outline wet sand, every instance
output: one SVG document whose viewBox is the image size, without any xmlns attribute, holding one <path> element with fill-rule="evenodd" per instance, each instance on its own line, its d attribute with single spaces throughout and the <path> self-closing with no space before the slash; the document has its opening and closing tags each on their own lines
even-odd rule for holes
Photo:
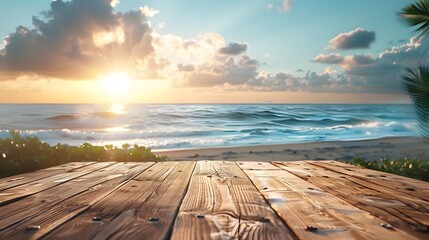
<svg viewBox="0 0 429 240">
<path fill-rule="evenodd" d="M 263 145 L 240 147 L 231 147 L 209 148 L 178 150 L 153 150 L 158 155 L 166 155 L 171 160 L 232 160 L 237 161 L 241 160 L 246 161 L 283 161 L 306 160 L 349 160 L 356 157 L 360 157 L 369 160 L 375 160 L 383 158 L 396 159 L 406 157 L 416 157 L 429 160 L 429 141 L 423 139 L 418 137 L 387 137 L 378 139 L 354 141 L 334 141 L 292 144 L 268 145 Z"/>
</svg>

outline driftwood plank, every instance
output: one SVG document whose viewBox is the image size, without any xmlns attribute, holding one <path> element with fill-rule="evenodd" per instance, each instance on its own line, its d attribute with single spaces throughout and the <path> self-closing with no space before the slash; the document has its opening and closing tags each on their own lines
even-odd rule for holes
<svg viewBox="0 0 429 240">
<path fill-rule="evenodd" d="M 415 239 L 414 237 L 398 229 L 392 230 L 381 227 L 384 222 L 365 211 L 361 210 L 290 173 L 284 170 L 264 170 L 262 165 L 260 169 L 248 170 L 244 170 L 260 191 L 278 213 L 299 238 L 304 239 L 402 239 Z M 265 164 L 269 167 L 269 162 Z"/>
<path fill-rule="evenodd" d="M 18 186 L 4 190 L 0 192 L 0 206 L 4 205 L 10 202 L 18 200 L 36 193 L 50 188 L 64 183 L 80 176 L 82 176 L 101 169 L 113 164 L 112 162 L 104 162 L 102 163 L 92 164 L 77 169 L 73 169 L 69 171 L 42 179 L 37 180 L 27 184 Z"/>
<path fill-rule="evenodd" d="M 145 164 L 141 164 L 134 166 L 131 164 L 122 164 L 123 168 L 122 173 L 117 173 L 114 178 L 99 184 L 90 188 L 86 191 L 78 195 L 65 200 L 58 204 L 28 219 L 26 219 L 1 231 L 0 236 L 1 239 L 36 239 L 45 235 L 64 223 L 68 221 L 83 212 L 127 182 L 135 176 L 145 170 L 149 165 Z M 34 229 L 34 226 L 40 226 L 40 229 Z M 85 237 L 79 234 L 79 238 Z"/>
<path fill-rule="evenodd" d="M 34 172 L 21 174 L 12 176 L 6 178 L 0 179 L 0 191 L 17 186 L 33 182 L 37 180 L 42 179 L 62 173 L 72 171 L 79 168 L 96 163 L 94 162 L 75 162 L 48 168 L 39 170 Z"/>
<path fill-rule="evenodd" d="M 335 161 L 311 161 L 310 163 L 315 165 L 329 169 L 336 172 L 345 173 L 348 175 L 356 177 L 393 190 L 396 192 L 400 192 L 409 196 L 413 196 L 429 202 L 429 183 L 422 181 L 388 173 L 381 172 L 352 165 Z"/>
<path fill-rule="evenodd" d="M 127 211 L 122 212 L 119 216 L 93 238 L 94 240 L 110 238 L 115 239 L 164 239 L 168 237 L 171 231 L 172 226 L 178 210 L 185 194 L 192 173 L 195 166 L 195 162 L 180 162 L 166 178 L 161 183 L 157 189 L 155 189 L 146 201 L 142 202 L 137 208 L 133 208 Z"/>
<path fill-rule="evenodd" d="M 276 214 L 274 210 L 270 207 L 244 172 L 233 162 L 212 162 L 218 176 L 224 180 L 231 192 L 234 202 L 239 210 L 240 215 L 239 224 L 239 239 L 295 239 L 295 237 L 291 231 Z"/>
<path fill-rule="evenodd" d="M 92 187 L 104 182 L 122 175 L 127 172 L 132 168 L 138 165 L 135 163 L 117 163 L 102 169 L 74 179 L 46 190 L 27 197 L 18 201 L 12 203 L 5 206 L 0 206 L 0 231 L 20 221 L 22 221 L 47 210 L 50 208 L 63 201 L 86 191 Z M 145 164 L 149 166 L 152 164 Z"/>
<path fill-rule="evenodd" d="M 239 217 L 239 212 L 233 200 L 234 197 L 227 184 L 224 178 L 219 177 L 211 162 L 207 161 L 198 161 L 189 185 L 188 191 L 180 208 L 179 213 L 174 226 L 171 239 L 175 239 L 180 240 L 184 239 L 188 240 L 221 239 L 238 239 Z"/>
<path fill-rule="evenodd" d="M 401 196 L 399 192 L 394 192 L 381 186 L 366 182 L 360 179 L 349 176 L 346 174 L 331 171 L 325 168 L 319 167 L 306 162 L 282 162 L 284 163 L 277 163 L 287 170 L 313 184 L 353 205 L 370 213 L 389 223 L 390 224 L 418 237 L 429 237 L 429 235 L 414 230 L 424 230 L 428 228 L 429 221 L 428 208 L 427 202 L 418 199 L 413 202 L 406 196 Z M 300 170 L 297 174 L 296 170 Z M 305 175 L 301 174 L 305 171 Z"/>
<path fill-rule="evenodd" d="M 45 239 L 70 239 L 79 234 L 83 234 L 84 239 L 92 239 L 104 229 L 108 231 L 115 228 L 115 223 L 121 220 L 120 216 L 122 212 L 130 212 L 139 207 L 152 193 L 158 189 L 160 185 L 166 178 L 170 174 L 177 170 L 178 162 L 162 162 L 154 165 L 135 177 L 108 196 L 99 201 L 86 211 L 78 216 L 62 225 L 45 237 Z M 91 219 L 97 219 L 100 221 L 91 221 Z"/>
</svg>

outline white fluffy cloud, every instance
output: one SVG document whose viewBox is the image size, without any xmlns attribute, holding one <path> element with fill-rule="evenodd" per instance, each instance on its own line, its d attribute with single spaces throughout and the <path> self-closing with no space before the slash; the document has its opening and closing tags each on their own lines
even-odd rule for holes
<svg viewBox="0 0 429 240">
<path fill-rule="evenodd" d="M 53 78 L 70 79 L 94 79 L 101 73 L 105 73 L 116 69 L 129 70 L 134 73 L 138 73 L 141 66 L 158 64 L 159 60 L 155 58 L 152 43 L 152 30 L 148 22 L 147 10 L 136 10 L 123 13 L 114 11 L 112 6 L 118 1 L 106 0 L 98 0 L 86 1 L 78 0 L 66 1 L 58 0 L 51 2 L 50 9 L 42 13 L 43 17 L 33 17 L 33 29 L 22 26 L 17 27 L 16 31 L 5 38 L 5 45 L 0 51 L 0 72 L 16 78 L 22 75 L 35 75 Z"/>
<path fill-rule="evenodd" d="M 333 54 L 328 54 L 330 55 L 321 54 L 315 57 L 316 58 L 312 61 L 325 64 L 338 64 L 343 62 L 344 60 L 344 56 L 343 58 L 340 54 L 336 54 L 337 53 Z"/>
</svg>

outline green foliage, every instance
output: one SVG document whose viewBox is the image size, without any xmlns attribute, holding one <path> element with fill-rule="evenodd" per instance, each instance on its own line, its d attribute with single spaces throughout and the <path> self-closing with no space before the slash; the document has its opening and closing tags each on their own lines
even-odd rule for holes
<svg viewBox="0 0 429 240">
<path fill-rule="evenodd" d="M 157 156 L 147 147 L 135 145 L 131 148 L 129 144 L 124 144 L 122 148 L 117 148 L 112 145 L 100 146 L 94 146 L 89 143 L 85 143 L 80 146 L 71 146 L 62 144 L 58 144 L 52 147 L 48 144 L 40 141 L 37 137 L 23 137 L 16 131 L 10 131 L 11 138 L 0 139 L 0 177 L 4 177 L 12 175 L 36 170 L 66 163 L 71 162 L 93 161 L 98 162 L 109 161 L 132 162 L 163 161 L 167 159 L 165 156 Z"/>
<path fill-rule="evenodd" d="M 425 138 L 429 138 L 429 67 L 420 66 L 419 68 L 415 69 L 407 69 L 407 74 L 403 76 L 403 78 L 406 89 L 408 92 L 415 105 L 419 122 L 419 128 L 421 133 Z"/>
<path fill-rule="evenodd" d="M 417 111 L 420 131 L 423 137 L 429 139 L 429 68 L 421 66 L 415 69 L 407 69 L 407 73 L 402 78 L 407 91 L 413 101 Z M 427 39 L 429 32 L 429 0 L 420 0 L 414 4 L 410 4 L 403 8 L 398 14 L 404 20 L 411 26 L 417 26 L 416 31 L 424 37 L 424 39 Z"/>
<path fill-rule="evenodd" d="M 427 181 L 429 181 L 429 161 L 416 158 L 404 158 L 396 160 L 385 159 L 381 159 L 376 161 L 368 161 L 362 158 L 352 158 L 354 159 L 344 162 L 348 163 L 366 168 L 375 170 L 385 172 L 391 173 L 403 176 L 417 179 Z"/>
<path fill-rule="evenodd" d="M 429 34 L 429 0 L 421 0 L 413 4 L 410 4 L 403 8 L 398 14 L 405 22 L 411 26 L 417 26 L 419 27 L 415 30 L 425 35 Z"/>
</svg>

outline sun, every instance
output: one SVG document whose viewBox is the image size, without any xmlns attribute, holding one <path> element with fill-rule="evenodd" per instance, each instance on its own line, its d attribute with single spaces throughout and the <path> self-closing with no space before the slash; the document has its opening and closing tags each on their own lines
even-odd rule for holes
<svg viewBox="0 0 429 240">
<path fill-rule="evenodd" d="M 117 72 L 104 76 L 101 78 L 102 84 L 106 91 L 110 94 L 120 95 L 126 93 L 128 90 L 131 82 L 127 74 L 123 72 Z"/>
</svg>

